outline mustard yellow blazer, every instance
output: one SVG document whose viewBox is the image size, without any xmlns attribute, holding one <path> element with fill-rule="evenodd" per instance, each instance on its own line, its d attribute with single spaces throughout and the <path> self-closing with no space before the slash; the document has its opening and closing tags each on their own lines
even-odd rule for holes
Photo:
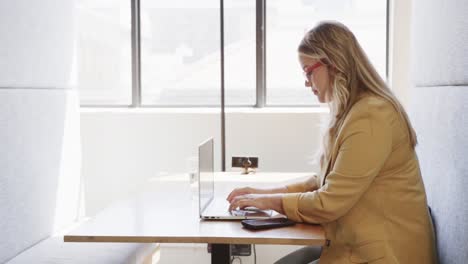
<svg viewBox="0 0 468 264">
<path fill-rule="evenodd" d="M 374 96 L 364 96 L 353 106 L 336 138 L 336 143 L 330 158 L 325 160 L 321 173 L 313 176 L 305 182 L 288 185 L 288 193 L 283 196 L 283 209 L 290 219 L 300 222 L 321 224 L 326 232 L 327 244 L 323 247 L 320 264 L 366 263 L 379 264 L 428 264 L 437 263 L 433 225 L 428 210 L 425 191 L 416 154 L 409 142 L 409 137 L 402 118 L 389 102 Z"/>
</svg>

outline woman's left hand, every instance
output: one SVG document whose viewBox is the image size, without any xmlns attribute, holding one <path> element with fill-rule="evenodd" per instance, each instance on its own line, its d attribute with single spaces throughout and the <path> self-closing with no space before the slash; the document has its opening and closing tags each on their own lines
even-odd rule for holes
<svg viewBox="0 0 468 264">
<path fill-rule="evenodd" d="M 283 214 L 282 194 L 247 194 L 241 195 L 234 197 L 231 202 L 229 208 L 229 212 L 238 208 L 242 209 L 246 207 L 255 207 L 261 210 L 266 210 L 271 209 L 276 211 L 279 213 Z"/>
</svg>

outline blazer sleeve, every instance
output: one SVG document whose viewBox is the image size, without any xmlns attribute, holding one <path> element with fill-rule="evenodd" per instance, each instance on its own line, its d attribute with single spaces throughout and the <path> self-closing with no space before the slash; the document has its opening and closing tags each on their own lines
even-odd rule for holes
<svg viewBox="0 0 468 264">
<path fill-rule="evenodd" d="M 298 222 L 323 223 L 336 220 L 350 210 L 368 188 L 385 163 L 392 150 L 392 137 L 390 121 L 376 111 L 366 111 L 349 120 L 343 128 L 340 137 L 342 138 L 339 142 L 338 153 L 332 169 L 326 177 L 325 184 L 319 189 L 312 192 L 284 194 L 282 199 L 284 212 L 288 218 Z"/>
<path fill-rule="evenodd" d="M 318 175 L 314 174 L 312 176 L 308 177 L 305 181 L 294 183 L 285 186 L 287 187 L 288 193 L 297 193 L 313 191 L 317 190 L 319 187 L 319 179 Z"/>
</svg>

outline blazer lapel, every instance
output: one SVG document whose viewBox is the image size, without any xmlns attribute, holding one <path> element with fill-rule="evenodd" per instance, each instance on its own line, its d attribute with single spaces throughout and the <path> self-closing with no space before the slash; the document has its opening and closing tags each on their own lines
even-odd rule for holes
<svg viewBox="0 0 468 264">
<path fill-rule="evenodd" d="M 322 187 L 325 183 L 325 181 L 327 174 L 328 174 L 332 158 L 327 158 L 325 161 L 325 165 L 322 171 L 321 170 L 320 179 L 320 186 L 318 187 Z"/>
<path fill-rule="evenodd" d="M 326 178 L 332 168 L 333 159 L 334 160 L 335 160 L 338 154 L 338 150 L 336 146 L 337 146 L 337 142 L 335 141 L 333 146 L 332 149 L 331 155 L 326 159 L 326 164 L 324 168 L 321 172 L 321 186 L 319 187 L 322 187 L 325 183 Z"/>
</svg>

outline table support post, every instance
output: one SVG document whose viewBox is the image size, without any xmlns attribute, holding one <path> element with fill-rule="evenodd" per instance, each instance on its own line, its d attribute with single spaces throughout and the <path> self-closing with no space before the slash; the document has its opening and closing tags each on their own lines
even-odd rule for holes
<svg viewBox="0 0 468 264">
<path fill-rule="evenodd" d="M 212 244 L 211 247 L 211 263 L 214 264 L 229 264 L 230 262 L 230 245 L 228 244 Z"/>
</svg>

